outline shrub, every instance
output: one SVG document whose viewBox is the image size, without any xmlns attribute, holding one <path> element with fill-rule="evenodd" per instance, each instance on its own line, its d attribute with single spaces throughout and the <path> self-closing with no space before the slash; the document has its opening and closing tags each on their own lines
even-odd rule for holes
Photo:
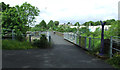
<svg viewBox="0 0 120 70">
<path fill-rule="evenodd" d="M 33 45 L 38 47 L 39 48 L 46 48 L 50 47 L 50 43 L 51 45 L 50 41 L 49 43 L 45 35 L 43 33 L 40 38 L 40 40 L 35 39 L 33 42 Z"/>
<path fill-rule="evenodd" d="M 114 56 L 114 57 L 107 60 L 107 62 L 115 67 L 120 68 L 120 56 Z"/>
<path fill-rule="evenodd" d="M 15 36 L 15 39 L 19 41 L 25 41 L 25 39 L 26 41 L 25 36 L 19 35 L 19 34 Z"/>
</svg>

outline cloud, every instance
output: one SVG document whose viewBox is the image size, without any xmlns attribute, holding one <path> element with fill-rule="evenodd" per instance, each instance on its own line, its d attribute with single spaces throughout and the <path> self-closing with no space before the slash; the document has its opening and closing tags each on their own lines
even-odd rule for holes
<svg viewBox="0 0 120 70">
<path fill-rule="evenodd" d="M 40 13 L 39 17 L 37 17 L 36 21 L 37 21 L 36 25 L 37 24 L 42 20 L 44 19 L 47 23 L 51 20 L 56 21 L 56 20 L 60 22 L 60 23 L 64 23 L 71 22 L 74 24 L 76 22 L 85 23 L 83 22 L 92 21 L 96 21 L 103 20 L 112 19 L 116 19 L 117 21 L 118 17 L 118 1 L 120 0 L 20 0 L 18 3 L 18 0 L 14 1 L 16 0 L 0 0 L 11 5 L 11 6 L 18 5 L 16 4 L 20 5 L 25 2 L 27 2 L 39 8 L 41 12 Z"/>
</svg>

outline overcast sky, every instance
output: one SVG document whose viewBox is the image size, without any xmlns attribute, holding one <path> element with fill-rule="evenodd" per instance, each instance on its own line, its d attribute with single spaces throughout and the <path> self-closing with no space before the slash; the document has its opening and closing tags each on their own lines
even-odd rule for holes
<svg viewBox="0 0 120 70">
<path fill-rule="evenodd" d="M 10 6 L 20 5 L 24 3 L 25 2 L 27 2 L 34 6 L 38 7 L 40 11 L 40 15 L 37 17 L 36 22 L 37 20 L 36 24 L 38 24 L 42 20 L 44 19 L 47 23 L 51 20 L 55 21 L 59 21 L 61 23 L 65 23 L 70 22 L 74 24 L 76 22 L 83 23 L 89 21 L 95 21 L 111 19 L 116 19 L 117 21 L 118 17 L 118 3 L 120 0 L 0 0 L 0 2 L 5 2 L 6 4 L 10 4 Z"/>
</svg>

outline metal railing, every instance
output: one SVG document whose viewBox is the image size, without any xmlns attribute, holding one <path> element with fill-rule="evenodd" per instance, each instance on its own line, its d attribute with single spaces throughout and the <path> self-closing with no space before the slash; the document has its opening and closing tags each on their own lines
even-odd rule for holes
<svg viewBox="0 0 120 70">
<path fill-rule="evenodd" d="M 72 42 L 77 45 L 78 45 L 83 48 L 87 50 L 93 50 L 95 48 L 100 48 L 100 43 L 101 39 L 99 38 L 94 38 L 83 36 L 78 35 L 73 33 L 64 33 L 64 39 L 68 40 L 68 41 Z M 97 45 L 94 44 L 95 42 Z M 98 45 L 99 44 L 99 47 Z"/>
<path fill-rule="evenodd" d="M 117 53 L 119 53 L 120 55 L 120 37 L 116 36 L 111 36 L 110 41 L 110 58 L 111 58 Z"/>
<path fill-rule="evenodd" d="M 13 40 L 15 39 L 15 34 L 14 30 L 6 29 L 2 29 L 3 32 L 1 33 L 2 37 L 3 40 L 4 38 L 5 37 L 6 37 Z"/>
<path fill-rule="evenodd" d="M 47 32 L 36 31 L 32 32 L 30 30 L 28 34 L 22 34 L 22 36 L 25 36 L 29 41 L 30 43 L 32 40 L 32 39 L 36 38 L 40 38 L 41 36 L 41 34 L 45 34 L 47 38 L 47 39 L 50 43 L 51 39 L 51 37 L 49 32 L 45 31 Z M 1 30 L 6 31 L 8 32 L 3 32 L 1 33 L 2 37 L 2 39 L 9 39 L 15 40 L 16 35 L 14 31 L 14 30 L 3 29 Z M 4 38 L 5 37 L 7 38 Z M 8 38 L 8 37 L 9 37 L 10 38 Z M 33 38 L 33 37 L 34 37 L 35 38 Z"/>
<path fill-rule="evenodd" d="M 94 38 L 90 37 L 82 36 L 72 33 L 64 33 L 64 39 L 65 39 L 83 48 L 89 51 L 93 50 L 97 52 L 101 51 L 100 50 L 101 42 L 101 38 Z M 109 51 L 109 56 L 110 58 L 114 56 L 116 53 L 120 54 L 120 37 L 116 36 L 111 36 L 110 41 L 109 45 L 110 43 Z"/>
<path fill-rule="evenodd" d="M 50 32 L 45 31 L 47 32 L 45 32 L 37 31 L 35 32 L 31 32 L 28 34 L 27 35 L 28 39 L 29 37 L 29 42 L 30 42 L 35 39 L 40 39 L 41 35 L 41 34 L 45 34 L 49 43 L 51 40 Z"/>
</svg>

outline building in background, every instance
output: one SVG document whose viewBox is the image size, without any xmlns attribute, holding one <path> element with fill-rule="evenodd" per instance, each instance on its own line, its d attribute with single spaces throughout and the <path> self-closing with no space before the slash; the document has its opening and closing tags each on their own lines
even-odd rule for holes
<svg viewBox="0 0 120 70">
<path fill-rule="evenodd" d="M 98 28 L 102 29 L 102 26 L 100 25 L 96 26 L 90 26 L 88 27 L 91 32 L 93 32 Z M 110 25 L 105 25 L 104 28 L 106 32 L 109 28 L 110 27 L 112 26 Z M 77 28 L 77 26 L 70 26 L 70 28 Z M 78 28 L 87 27 L 85 26 L 81 26 Z"/>
</svg>

